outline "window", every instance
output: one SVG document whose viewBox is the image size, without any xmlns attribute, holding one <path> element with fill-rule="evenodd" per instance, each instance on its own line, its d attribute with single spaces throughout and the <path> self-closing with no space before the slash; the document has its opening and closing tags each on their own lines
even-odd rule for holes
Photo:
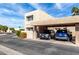
<svg viewBox="0 0 79 59">
<path fill-rule="evenodd" d="M 29 31 L 33 31 L 33 28 L 25 28 Z"/>
<path fill-rule="evenodd" d="M 29 16 L 27 16 L 27 21 L 32 21 L 33 19 L 33 15 Z"/>
</svg>

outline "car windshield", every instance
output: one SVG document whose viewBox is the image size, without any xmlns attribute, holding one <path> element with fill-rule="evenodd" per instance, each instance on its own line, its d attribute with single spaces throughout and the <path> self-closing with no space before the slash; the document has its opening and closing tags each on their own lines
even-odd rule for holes
<svg viewBox="0 0 79 59">
<path fill-rule="evenodd" d="M 56 33 L 56 35 L 61 36 L 67 36 L 68 34 L 66 30 L 58 30 Z"/>
<path fill-rule="evenodd" d="M 44 31 L 40 33 L 43 33 L 50 34 L 50 31 L 48 30 L 44 30 Z"/>
<path fill-rule="evenodd" d="M 65 30 L 59 30 L 56 32 L 61 33 L 67 33 L 67 31 Z"/>
</svg>

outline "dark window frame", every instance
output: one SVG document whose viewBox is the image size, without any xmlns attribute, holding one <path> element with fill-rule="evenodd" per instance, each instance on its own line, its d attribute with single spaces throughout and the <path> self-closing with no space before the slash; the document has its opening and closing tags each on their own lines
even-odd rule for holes
<svg viewBox="0 0 79 59">
<path fill-rule="evenodd" d="M 33 19 L 33 15 L 29 15 L 31 16 L 26 16 L 27 20 L 28 21 L 32 21 Z"/>
<path fill-rule="evenodd" d="M 33 31 L 33 28 L 25 28 L 29 31 Z"/>
</svg>

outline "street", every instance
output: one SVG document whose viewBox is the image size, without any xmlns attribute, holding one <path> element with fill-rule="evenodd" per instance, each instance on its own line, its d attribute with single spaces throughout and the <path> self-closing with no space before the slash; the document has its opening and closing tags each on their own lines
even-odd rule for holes
<svg viewBox="0 0 79 59">
<path fill-rule="evenodd" d="M 8 34 L 6 35 L 0 36 L 0 45 L 2 45 L 6 47 L 10 48 L 21 53 L 25 55 L 79 55 L 79 47 L 73 46 L 71 46 L 59 44 L 51 43 L 43 42 L 28 40 L 21 40 L 14 35 L 16 34 Z M 0 55 L 5 55 L 5 53 L 0 51 Z M 6 49 L 5 48 L 5 50 L 6 50 Z"/>
</svg>

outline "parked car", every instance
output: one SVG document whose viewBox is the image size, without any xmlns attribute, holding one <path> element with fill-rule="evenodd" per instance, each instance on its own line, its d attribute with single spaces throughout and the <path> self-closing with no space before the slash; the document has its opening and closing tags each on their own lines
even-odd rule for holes
<svg viewBox="0 0 79 59">
<path fill-rule="evenodd" d="M 52 30 L 44 30 L 43 32 L 39 33 L 39 38 L 41 39 L 45 39 L 49 40 L 49 39 L 53 38 L 54 34 L 54 31 Z"/>
<path fill-rule="evenodd" d="M 72 37 L 71 31 L 70 33 L 69 31 L 62 29 L 60 29 L 56 31 L 55 35 L 55 39 L 60 40 L 64 40 L 71 41 Z"/>
</svg>

